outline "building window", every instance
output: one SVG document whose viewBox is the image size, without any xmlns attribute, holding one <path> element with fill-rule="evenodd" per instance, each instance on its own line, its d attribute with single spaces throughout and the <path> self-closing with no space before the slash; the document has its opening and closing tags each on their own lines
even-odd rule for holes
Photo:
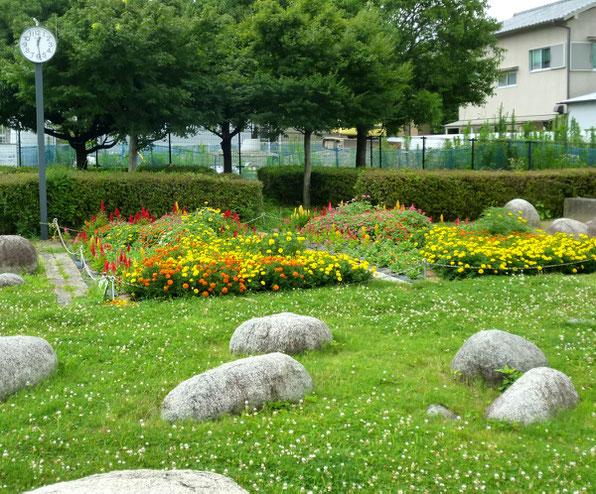
<svg viewBox="0 0 596 494">
<path fill-rule="evenodd" d="M 502 72 L 499 77 L 498 82 L 498 87 L 501 88 L 516 86 L 517 82 L 517 71 L 510 71 L 508 72 Z"/>
<path fill-rule="evenodd" d="M 550 47 L 530 51 L 530 69 L 531 71 L 551 68 L 551 51 Z"/>
</svg>

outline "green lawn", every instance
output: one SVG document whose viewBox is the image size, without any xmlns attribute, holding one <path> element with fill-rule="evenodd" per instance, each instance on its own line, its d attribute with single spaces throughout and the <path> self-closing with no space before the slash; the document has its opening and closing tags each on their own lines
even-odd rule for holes
<svg viewBox="0 0 596 494">
<path fill-rule="evenodd" d="M 594 361 L 596 318 L 596 274 L 580 276 L 489 277 L 454 282 L 442 281 L 405 285 L 380 282 L 291 292 L 139 303 L 135 306 L 105 306 L 93 295 L 68 308 L 56 307 L 51 289 L 42 277 L 29 277 L 27 286 L 2 290 L 0 305 L 0 335 L 30 334 L 47 338 L 59 355 L 58 373 L 35 388 L 12 395 L 0 405 L 0 490 L 11 493 L 109 470 L 145 468 L 211 470 L 229 476 L 251 492 L 309 491 L 362 492 L 396 492 L 400 490 L 455 490 L 520 491 L 594 490 L 596 483 L 596 372 Z M 312 375 L 316 392 L 297 405 L 273 404 L 260 411 L 201 424 L 186 422 L 173 425 L 160 420 L 159 409 L 164 396 L 183 380 L 233 359 L 226 347 L 235 328 L 249 318 L 283 311 L 320 317 L 332 330 L 336 343 L 321 351 L 296 357 Z M 525 428 L 486 422 L 482 414 L 498 393 L 481 385 L 469 386 L 452 381 L 449 363 L 465 339 L 481 329 L 503 329 L 527 337 L 544 351 L 551 365 L 570 376 L 583 401 L 580 406 L 550 422 Z M 462 417 L 455 423 L 425 416 L 425 409 L 431 403 L 443 403 Z"/>
</svg>

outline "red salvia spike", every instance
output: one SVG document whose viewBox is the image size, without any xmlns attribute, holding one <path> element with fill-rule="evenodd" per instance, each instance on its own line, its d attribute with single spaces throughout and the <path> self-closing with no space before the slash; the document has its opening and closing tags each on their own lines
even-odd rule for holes
<svg viewBox="0 0 596 494">
<path fill-rule="evenodd" d="M 117 207 L 114 212 L 115 217 L 119 217 L 120 215 L 121 214 L 119 209 Z"/>
<path fill-rule="evenodd" d="M 114 216 L 111 212 L 109 216 L 110 221 L 114 221 Z"/>
</svg>

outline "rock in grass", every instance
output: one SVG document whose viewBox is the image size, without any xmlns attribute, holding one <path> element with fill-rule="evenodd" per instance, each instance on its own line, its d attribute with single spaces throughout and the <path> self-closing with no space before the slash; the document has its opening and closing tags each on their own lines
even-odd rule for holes
<svg viewBox="0 0 596 494">
<path fill-rule="evenodd" d="M 595 218 L 587 223 L 586 222 L 587 229 L 587 233 L 588 237 L 592 238 L 596 238 L 596 218 Z"/>
<path fill-rule="evenodd" d="M 25 284 L 25 280 L 20 276 L 16 274 L 12 273 L 0 273 L 0 288 L 14 286 L 18 285 Z"/>
<path fill-rule="evenodd" d="M 441 405 L 437 404 L 430 404 L 425 413 L 429 416 L 440 416 L 446 418 L 450 420 L 457 420 L 457 415 L 447 408 Z"/>
<path fill-rule="evenodd" d="M 516 214 L 520 214 L 531 226 L 536 227 L 540 225 L 540 218 L 538 213 L 535 207 L 529 202 L 523 199 L 518 198 L 510 201 L 506 203 L 504 207 Z"/>
<path fill-rule="evenodd" d="M 281 313 L 264 317 L 251 319 L 241 324 L 234 333 L 231 339 L 229 348 L 231 353 L 238 353 L 249 354 L 279 352 L 291 355 L 297 354 L 307 350 L 319 349 L 324 343 L 333 339 L 331 332 L 325 323 L 313 317 L 298 315 L 291 313 Z"/>
<path fill-rule="evenodd" d="M 486 418 L 495 420 L 521 424 L 530 424 L 536 422 L 541 422 L 553 418 L 562 410 L 574 408 L 580 399 L 569 377 L 557 370 L 546 367 L 538 367 L 528 371 L 490 405 L 486 412 Z"/>
<path fill-rule="evenodd" d="M 268 402 L 284 401 L 288 400 L 296 402 L 313 389 L 312 379 L 304 367 L 294 359 L 282 353 L 271 353 L 266 355 L 246 358 L 227 363 L 186 380 L 169 393 L 163 402 L 161 412 L 162 418 L 171 422 L 187 419 L 201 421 L 217 418 L 225 414 L 240 412 L 246 408 L 259 408 Z"/>
<path fill-rule="evenodd" d="M 9 336 L 0 338 L 0 400 L 28 386 L 32 386 L 47 378 L 56 371 L 58 364 L 58 357 L 48 342 L 41 338 L 30 336 Z"/>
<path fill-rule="evenodd" d="M 554 221 L 545 232 L 549 234 L 564 233 L 579 238 L 579 235 L 588 235 L 588 227 L 586 224 L 576 220 L 567 218 L 559 218 Z"/>
<path fill-rule="evenodd" d="M 168 471 L 142 469 L 138 470 L 125 470 L 93 475 L 72 481 L 62 482 L 44 487 L 28 492 L 38 494 L 154 494 L 239 494 L 248 492 L 232 480 L 219 474 L 209 472 L 190 470 L 174 470 Z"/>
<path fill-rule="evenodd" d="M 38 258 L 36 249 L 30 241 L 20 236 L 12 235 L 0 235 L 0 273 L 10 272 L 17 273 L 23 271 L 28 273 L 32 273 L 36 271 L 38 264 Z"/>
<path fill-rule="evenodd" d="M 497 386 L 503 382 L 503 374 L 496 370 L 506 366 L 521 372 L 525 372 L 535 367 L 548 367 L 548 361 L 544 354 L 537 346 L 520 336 L 496 329 L 480 331 L 469 338 L 463 345 L 454 357 L 451 366 L 452 371 L 457 378 L 464 380 L 471 380 L 477 378 L 481 378 L 490 385 Z"/>
</svg>

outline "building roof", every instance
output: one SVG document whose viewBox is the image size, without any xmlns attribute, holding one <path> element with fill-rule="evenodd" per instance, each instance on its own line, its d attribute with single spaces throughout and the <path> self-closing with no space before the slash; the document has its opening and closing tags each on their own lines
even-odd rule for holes
<svg viewBox="0 0 596 494">
<path fill-rule="evenodd" d="M 589 93 L 584 95 L 568 99 L 560 102 L 562 104 L 568 104 L 589 102 L 596 101 L 596 92 L 592 92 L 594 93 Z"/>
<path fill-rule="evenodd" d="M 492 117 L 490 118 L 480 118 L 464 120 L 459 120 L 442 126 L 446 128 L 457 128 L 466 127 L 467 125 L 476 126 L 487 124 L 495 124 L 499 121 L 499 117 Z M 540 122 L 548 122 L 554 120 L 558 113 L 551 113 L 549 114 L 515 116 L 515 123 Z M 510 123 L 508 118 L 508 124 Z"/>
<path fill-rule="evenodd" d="M 497 34 L 505 34 L 514 31 L 522 30 L 543 24 L 551 23 L 568 19 L 574 15 L 588 9 L 596 6 L 596 1 L 592 0 L 560 0 L 560 1 L 517 13 L 511 18 L 504 21 L 501 28 Z"/>
</svg>

